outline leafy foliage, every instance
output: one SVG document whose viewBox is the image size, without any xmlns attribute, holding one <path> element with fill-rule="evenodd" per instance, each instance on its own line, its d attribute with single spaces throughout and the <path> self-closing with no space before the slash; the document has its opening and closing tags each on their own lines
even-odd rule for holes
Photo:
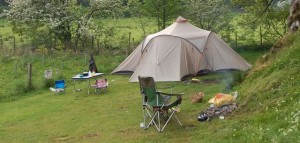
<svg viewBox="0 0 300 143">
<path fill-rule="evenodd" d="M 10 21 L 13 27 L 13 31 L 27 38 L 33 43 L 33 46 L 45 45 L 46 48 L 50 48 L 57 44 L 56 39 L 60 41 L 61 46 L 65 48 L 75 47 L 75 51 L 79 41 L 97 33 L 100 33 L 101 26 L 93 24 L 92 20 L 93 16 L 102 17 L 112 17 L 116 16 L 121 13 L 121 5 L 119 0 L 91 0 L 89 3 L 90 7 L 84 7 L 79 4 L 75 1 L 64 0 L 62 1 L 57 0 L 51 1 L 25 0 L 8 0 L 9 5 L 10 9 L 5 11 L 4 14 Z"/>
<path fill-rule="evenodd" d="M 158 31 L 166 28 L 166 25 L 168 21 L 177 17 L 182 14 L 186 10 L 186 6 L 185 1 L 181 0 L 141 0 L 143 1 L 137 0 L 131 0 L 128 2 L 129 7 L 133 8 L 132 10 L 132 14 L 135 15 L 139 14 L 140 13 L 145 16 L 152 17 L 154 17 L 157 21 L 157 23 Z"/>
<path fill-rule="evenodd" d="M 233 4 L 234 4 L 244 10 L 243 16 L 242 20 L 239 21 L 240 26 L 244 29 L 255 30 L 260 30 L 260 34 L 261 38 L 268 43 L 268 44 L 273 43 L 279 39 L 279 38 L 283 37 L 287 29 L 286 24 L 286 20 L 288 16 L 288 8 L 289 6 L 287 2 L 283 3 L 279 1 L 273 0 L 233 0 Z"/>
<path fill-rule="evenodd" d="M 217 32 L 226 29 L 226 27 L 231 28 L 229 24 L 233 17 L 231 13 L 232 9 L 230 5 L 231 4 L 226 1 L 222 0 L 197 0 L 199 1 L 192 0 L 190 0 L 185 2 L 188 6 L 188 7 L 186 11 L 186 17 L 192 20 L 193 23 L 199 27 L 203 29 L 204 29 Z"/>
</svg>

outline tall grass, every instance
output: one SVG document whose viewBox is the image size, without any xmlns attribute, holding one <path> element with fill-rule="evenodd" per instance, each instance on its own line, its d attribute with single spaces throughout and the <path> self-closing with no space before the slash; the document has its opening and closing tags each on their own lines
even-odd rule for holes
<svg viewBox="0 0 300 143">
<path fill-rule="evenodd" d="M 18 97 L 24 95 L 24 94 L 33 90 L 41 90 L 48 89 L 54 85 L 54 81 L 60 79 L 65 79 L 69 84 L 72 83 L 70 77 L 88 70 L 89 65 L 88 64 L 89 59 L 89 55 L 84 53 L 80 54 L 75 54 L 71 55 L 64 53 L 66 54 L 62 54 L 52 55 L 46 56 L 38 54 L 34 54 L 25 56 L 18 56 L 8 55 L 1 58 L 1 68 L 0 72 L 1 80 L 0 86 L 2 86 L 0 93 L 0 100 L 9 100 L 9 97 Z M 94 55 L 94 58 L 97 65 L 98 70 L 103 73 L 108 74 L 126 57 L 120 55 L 113 57 L 109 55 Z M 33 87 L 28 88 L 27 84 L 28 80 L 28 65 L 30 62 L 32 65 L 32 81 Z M 44 76 L 44 70 L 52 70 L 53 74 L 52 79 L 46 79 Z"/>
</svg>

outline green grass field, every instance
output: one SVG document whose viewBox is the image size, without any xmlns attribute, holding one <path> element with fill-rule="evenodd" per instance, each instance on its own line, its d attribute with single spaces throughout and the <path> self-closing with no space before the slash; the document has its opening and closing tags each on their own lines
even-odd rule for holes
<svg viewBox="0 0 300 143">
<path fill-rule="evenodd" d="M 198 113 L 209 107 L 208 100 L 218 92 L 230 92 L 226 89 L 228 79 L 232 79 L 231 74 L 218 73 L 197 77 L 203 82 L 195 83 L 176 82 L 166 83 L 158 83 L 158 87 L 168 85 L 175 85 L 174 92 L 184 92 L 183 102 L 181 107 L 181 111 L 178 115 L 184 126 L 182 127 L 172 121 L 163 133 L 158 133 L 154 127 L 144 130 L 138 126 L 143 119 L 142 115 L 141 96 L 139 93 L 139 87 L 137 83 L 128 83 L 129 76 L 125 75 L 112 75 L 108 74 L 126 57 L 111 57 L 96 56 L 94 57 L 99 69 L 105 73 L 105 77 L 109 80 L 109 88 L 107 93 L 102 93 L 98 95 L 92 91 L 90 95 L 87 95 L 87 82 L 76 82 L 76 87 L 83 90 L 80 92 L 74 92 L 73 82 L 71 77 L 87 69 L 88 55 L 83 54 L 77 55 L 60 54 L 56 57 L 35 55 L 20 57 L 13 56 L 1 58 L 1 81 L 1 86 L 6 87 L 1 89 L 1 97 L 0 108 L 1 112 L 0 119 L 1 130 L 0 134 L 1 142 L 110 142 L 184 142 L 213 141 L 215 134 L 219 136 L 223 134 L 223 124 L 228 122 L 233 125 L 234 121 L 234 117 L 228 117 L 224 120 L 215 119 L 210 122 L 197 122 Z M 65 94 L 60 94 L 56 95 L 44 86 L 48 81 L 43 78 L 43 71 L 50 68 L 54 71 L 58 68 L 60 73 L 52 75 L 54 79 L 64 78 L 67 82 L 67 89 Z M 27 67 L 27 62 L 31 62 L 33 66 L 33 84 L 36 89 L 35 91 L 23 92 L 26 87 Z M 190 97 L 193 93 L 201 91 L 205 93 L 204 102 L 197 104 L 191 104 Z M 254 65 L 254 61 L 261 53 L 259 52 L 255 54 L 250 54 L 244 53 L 248 58 L 254 60 L 250 62 Z M 229 128 L 230 134 L 234 131 L 234 127 Z M 219 141 L 224 140 L 220 137 Z"/>
<path fill-rule="evenodd" d="M 175 82 L 167 83 L 158 83 L 158 86 L 170 85 L 175 85 L 174 92 L 184 92 L 182 107 L 178 115 L 184 125 L 182 128 L 172 120 L 163 133 L 158 133 L 154 127 L 144 130 L 138 126 L 143 119 L 142 114 L 141 99 L 138 84 L 128 82 L 129 76 L 109 75 L 109 71 L 114 67 L 108 67 L 105 71 L 105 76 L 109 81 L 109 88 L 107 92 L 99 95 L 93 92 L 87 96 L 87 82 L 76 82 L 76 88 L 82 88 L 81 92 L 74 92 L 73 84 L 71 77 L 77 73 L 83 71 L 87 67 L 84 55 L 74 56 L 70 57 L 66 55 L 59 58 L 45 58 L 44 64 L 41 56 L 35 56 L 31 58 L 18 59 L 21 61 L 32 61 L 35 73 L 33 78 L 38 79 L 34 84 L 37 88 L 35 92 L 23 93 L 14 96 L 1 102 L 0 107 L 1 114 L 0 119 L 1 130 L 0 134 L 1 142 L 258 142 L 268 142 L 265 138 L 269 139 L 274 136 L 274 132 L 271 131 L 265 134 L 259 129 L 266 125 L 260 123 L 261 116 L 255 117 L 256 113 L 251 111 L 249 115 L 245 115 L 243 107 L 233 114 L 227 117 L 223 120 L 216 118 L 209 122 L 197 122 L 198 113 L 209 107 L 208 100 L 219 92 L 231 92 L 226 89 L 228 79 L 232 78 L 230 73 L 217 73 L 204 76 L 196 77 L 202 81 L 198 83 Z M 62 77 L 67 80 L 67 89 L 65 94 L 60 94 L 56 95 L 48 89 L 44 89 L 38 82 L 44 84 L 43 77 L 43 70 L 50 68 L 55 69 L 60 69 L 61 75 L 59 76 L 54 74 L 54 78 Z M 17 90 L 18 87 L 9 88 L 14 82 L 19 81 L 19 77 L 13 78 L 1 78 L 6 82 L 1 82 L 6 88 L 4 94 L 11 92 L 10 90 Z M 190 99 L 191 94 L 201 91 L 205 93 L 205 97 L 203 102 L 198 104 L 191 104 Z M 22 74 L 22 78 L 26 80 L 26 63 L 24 68 L 19 68 L 14 73 L 9 70 L 5 72 L 1 72 L 3 77 L 14 77 L 15 73 Z M 100 68 L 110 61 L 114 61 L 118 58 L 104 58 L 99 56 L 94 57 Z M 5 65 L 11 67 L 7 69 L 14 69 L 15 61 L 6 58 Z M 251 63 L 254 64 L 254 59 L 262 53 L 258 52 L 257 54 L 245 54 L 246 58 L 252 59 Z M 244 99 L 241 97 L 237 103 L 243 103 Z M 64 60 L 64 64 L 60 64 L 60 60 Z M 0 70 L 5 71 L 6 67 Z M 260 138 L 257 134 L 262 134 Z"/>
<path fill-rule="evenodd" d="M 86 142 L 154 142 L 179 142 L 191 140 L 195 141 L 199 138 L 194 135 L 202 132 L 202 127 L 207 128 L 209 124 L 198 123 L 197 119 L 198 113 L 202 109 L 209 105 L 206 102 L 194 105 L 190 104 L 189 97 L 193 92 L 202 91 L 207 91 L 207 96 L 206 100 L 214 93 L 212 92 L 223 88 L 221 84 L 210 85 L 205 87 L 200 84 L 185 84 L 181 82 L 176 84 L 174 91 L 178 91 L 185 92 L 184 100 L 179 115 L 185 127 L 180 127 L 172 121 L 163 133 L 159 133 L 153 128 L 145 130 L 139 127 L 139 123 L 142 122 L 142 116 L 141 97 L 139 93 L 139 88 L 137 83 L 128 83 L 128 76 L 104 76 L 110 80 L 109 88 L 107 92 L 99 95 L 92 93 L 88 96 L 85 88 L 87 83 L 85 82 L 79 83 L 76 87 L 83 88 L 81 92 L 74 93 L 72 85 L 68 87 L 66 93 L 57 95 L 48 91 L 43 91 L 39 93 L 32 93 L 23 99 L 12 102 L 7 102 L 0 105 L 1 114 L 0 118 L 1 128 L 0 136 L 2 141 L 7 142 L 51 142 L 55 141 Z M 194 126 L 197 128 L 189 128 L 189 126 Z M 187 140 L 186 136 L 190 136 L 190 139 Z M 178 138 L 171 138 L 175 136 Z"/>
</svg>

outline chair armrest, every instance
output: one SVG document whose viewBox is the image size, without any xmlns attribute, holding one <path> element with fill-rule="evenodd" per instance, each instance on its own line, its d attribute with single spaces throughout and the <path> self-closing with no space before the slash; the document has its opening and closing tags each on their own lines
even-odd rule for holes
<svg viewBox="0 0 300 143">
<path fill-rule="evenodd" d="M 180 96 L 185 94 L 183 93 L 169 93 L 159 92 L 155 92 L 162 95 L 171 96 Z"/>
<path fill-rule="evenodd" d="M 176 87 L 173 85 L 169 86 L 160 86 L 158 87 L 157 85 L 157 89 L 166 89 Z"/>
<path fill-rule="evenodd" d="M 184 93 L 170 93 L 156 92 L 158 94 L 162 95 L 162 96 L 164 99 L 164 105 L 166 105 L 166 108 L 164 109 L 167 109 L 171 107 L 175 106 L 179 104 L 181 104 L 182 100 L 182 95 L 184 95 Z M 171 103 L 170 104 L 170 100 L 172 96 L 176 96 L 176 101 L 174 101 Z"/>
</svg>

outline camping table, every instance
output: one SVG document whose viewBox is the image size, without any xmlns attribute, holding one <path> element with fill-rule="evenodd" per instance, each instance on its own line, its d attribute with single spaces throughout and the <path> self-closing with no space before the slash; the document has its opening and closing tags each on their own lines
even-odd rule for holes
<svg viewBox="0 0 300 143">
<path fill-rule="evenodd" d="M 76 90 L 75 85 L 75 81 L 78 80 L 88 80 L 88 95 L 89 93 L 90 88 L 91 84 L 90 86 L 90 80 L 91 78 L 95 78 L 100 76 L 104 74 L 105 73 L 92 73 L 91 75 L 85 76 L 80 76 L 80 74 L 77 75 L 73 77 L 72 78 L 74 82 L 74 93 Z"/>
</svg>

